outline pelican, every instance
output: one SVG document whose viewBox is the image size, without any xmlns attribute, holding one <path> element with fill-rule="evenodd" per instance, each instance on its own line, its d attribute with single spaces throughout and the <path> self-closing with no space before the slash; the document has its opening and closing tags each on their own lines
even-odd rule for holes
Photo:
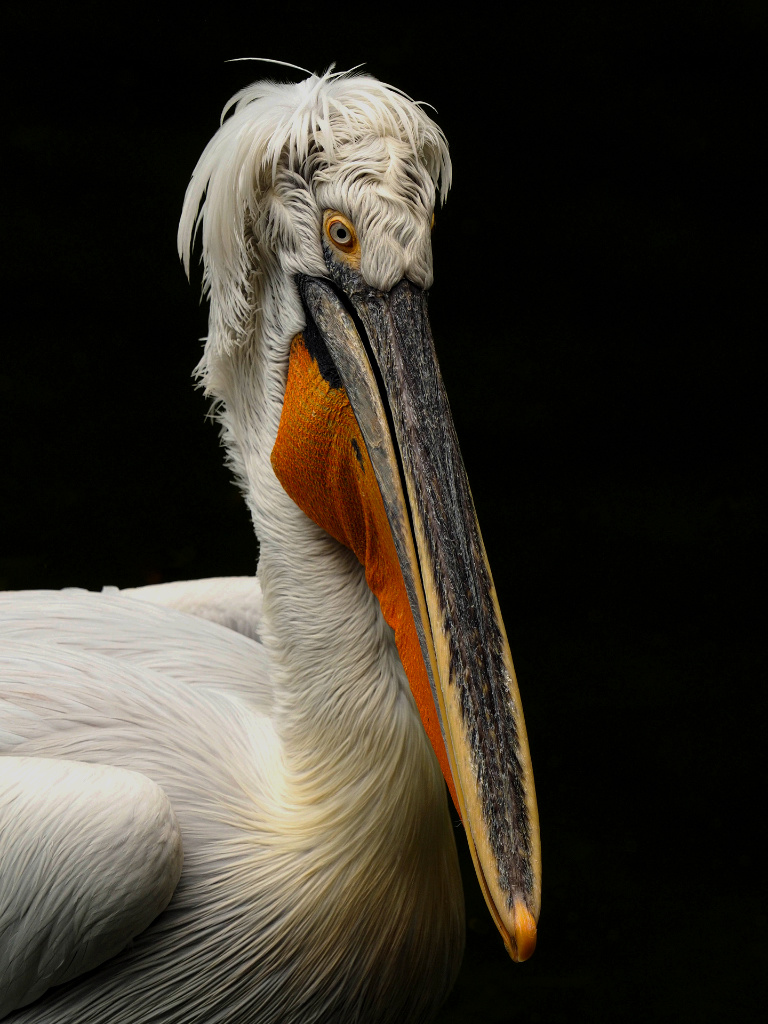
<svg viewBox="0 0 768 1024">
<path fill-rule="evenodd" d="M 242 488 L 261 547 L 257 576 L 121 590 L 6 593 L 0 603 L 0 1015 L 14 1024 L 343 1024 L 432 1021 L 457 975 L 464 944 L 463 898 L 448 793 L 459 813 L 488 909 L 513 960 L 533 952 L 540 904 L 540 858 L 536 802 L 522 707 L 508 644 L 431 338 L 426 296 L 432 281 L 431 231 L 435 204 L 447 196 L 452 169 L 444 134 L 416 101 L 368 75 L 328 71 L 294 84 L 260 81 L 235 95 L 192 174 L 180 222 L 178 247 L 187 273 L 198 228 L 211 321 L 198 374 L 214 403 L 230 465 Z"/>
</svg>

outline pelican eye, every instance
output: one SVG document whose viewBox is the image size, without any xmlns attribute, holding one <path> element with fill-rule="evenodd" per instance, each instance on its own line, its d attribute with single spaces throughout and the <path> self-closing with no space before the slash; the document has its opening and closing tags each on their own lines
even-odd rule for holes
<svg viewBox="0 0 768 1024">
<path fill-rule="evenodd" d="M 326 222 L 325 229 L 329 238 L 334 245 L 343 252 L 347 253 L 351 253 L 356 249 L 358 242 L 355 230 L 350 222 L 345 218 L 338 214 L 330 216 Z"/>
</svg>

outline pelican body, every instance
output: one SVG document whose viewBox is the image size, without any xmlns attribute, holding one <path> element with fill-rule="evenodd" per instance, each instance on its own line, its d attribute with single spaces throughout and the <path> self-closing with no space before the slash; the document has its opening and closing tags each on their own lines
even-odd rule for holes
<svg viewBox="0 0 768 1024">
<path fill-rule="evenodd" d="M 259 82 L 236 95 L 192 175 L 178 233 L 185 268 L 199 226 L 211 324 L 198 374 L 215 404 L 229 458 L 251 512 L 261 547 L 257 578 L 192 582 L 124 591 L 5 594 L 0 601 L 0 1015 L 13 1024 L 348 1024 L 431 1021 L 456 978 L 464 943 L 463 897 L 448 801 L 454 800 L 489 909 L 512 958 L 524 959 L 533 951 L 540 900 L 540 861 L 536 804 L 524 720 L 512 661 L 431 337 L 426 295 L 432 281 L 431 230 L 435 202 L 446 198 L 452 173 L 445 138 L 418 103 L 371 77 L 328 73 L 292 85 Z"/>
</svg>

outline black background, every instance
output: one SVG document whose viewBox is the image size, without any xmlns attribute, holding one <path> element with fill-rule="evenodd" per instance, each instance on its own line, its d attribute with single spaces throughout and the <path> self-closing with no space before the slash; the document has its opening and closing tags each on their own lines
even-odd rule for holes
<svg viewBox="0 0 768 1024">
<path fill-rule="evenodd" d="M 434 333 L 521 682 L 543 824 L 544 894 L 538 951 L 524 967 L 508 962 L 468 867 L 468 949 L 463 972 L 440 1023 L 756 1020 L 765 1005 L 764 729 L 765 456 L 757 438 L 763 403 L 765 241 L 759 225 L 764 188 L 766 9 L 760 2 L 638 3 L 633 1 L 422 9 L 409 5 L 221 5 L 204 17 L 189 7 L 10 4 L 5 17 L 4 160 L 4 344 L 0 375 L 3 435 L 0 587 L 120 586 L 253 571 L 257 550 L 242 499 L 229 480 L 203 398 L 190 381 L 206 325 L 197 269 L 190 288 L 174 254 L 176 226 L 188 177 L 230 94 L 257 77 L 299 77 L 297 72 L 225 60 L 250 54 L 282 59 L 316 70 L 357 65 L 433 105 L 452 146 L 456 186 L 435 227 Z"/>
</svg>

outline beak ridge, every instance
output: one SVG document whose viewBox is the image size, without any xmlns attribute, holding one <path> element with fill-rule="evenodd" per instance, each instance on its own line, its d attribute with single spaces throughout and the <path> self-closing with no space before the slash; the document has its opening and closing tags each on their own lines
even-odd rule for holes
<svg viewBox="0 0 768 1024">
<path fill-rule="evenodd" d="M 540 900 L 540 853 L 536 799 L 522 707 L 508 644 L 432 339 L 424 292 L 404 278 L 387 294 L 371 288 L 352 269 L 331 267 L 335 288 L 324 280 L 301 278 L 302 296 L 337 365 L 374 466 L 398 554 L 447 753 L 460 812 L 483 893 L 511 957 L 526 960 L 534 951 Z"/>
</svg>

